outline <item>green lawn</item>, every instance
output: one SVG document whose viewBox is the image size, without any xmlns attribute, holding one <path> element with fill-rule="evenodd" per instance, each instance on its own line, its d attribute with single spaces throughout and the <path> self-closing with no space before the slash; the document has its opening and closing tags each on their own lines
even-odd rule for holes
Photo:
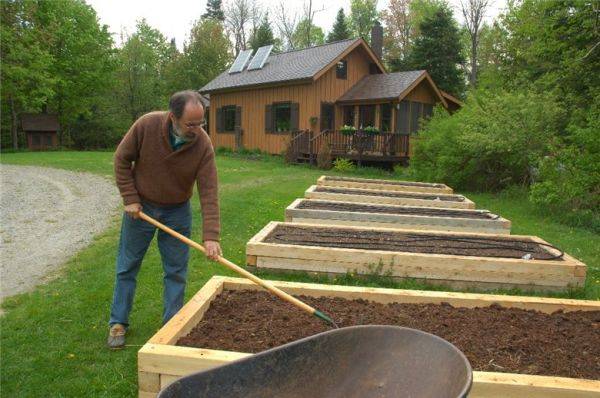
<svg viewBox="0 0 600 398">
<path fill-rule="evenodd" d="M 114 264 L 118 238 L 119 219 L 115 219 L 113 227 L 95 239 L 94 243 L 68 261 L 57 279 L 33 292 L 6 300 L 2 306 L 5 314 L 1 319 L 1 390 L 3 396 L 50 396 L 54 397 L 89 396 L 135 396 L 137 391 L 136 368 L 136 351 L 160 327 L 162 307 L 162 271 L 156 244 L 150 249 L 141 270 L 128 341 L 129 346 L 123 351 L 111 352 L 105 348 L 110 301 L 112 296 Z M 279 158 L 271 157 L 246 158 L 228 155 L 218 157 L 222 226 L 222 246 L 226 257 L 239 264 L 245 261 L 245 242 L 270 220 L 282 220 L 285 207 L 294 199 L 302 196 L 304 191 L 323 172 L 303 166 L 284 166 Z M 588 264 L 588 277 L 585 289 L 571 292 L 563 297 L 595 299 L 600 298 L 600 236 L 588 231 L 565 226 L 536 214 L 523 192 L 499 195 L 466 193 L 478 206 L 498 213 L 513 221 L 513 233 L 538 235 Z M 2 154 L 1 163 L 44 166 L 91 172 L 112 177 L 112 152 L 49 152 Z M 218 265 L 208 262 L 198 253 L 192 253 L 187 294 L 188 299 L 214 274 L 233 275 Z M 346 276 L 337 279 L 336 283 L 380 285 L 408 288 L 428 288 L 410 281 L 397 284 L 376 278 L 361 282 Z M 381 170 L 362 169 L 354 175 L 394 178 Z M 194 197 L 195 240 L 199 238 L 199 201 Z M 283 277 L 279 279 L 316 280 L 300 275 Z"/>
</svg>

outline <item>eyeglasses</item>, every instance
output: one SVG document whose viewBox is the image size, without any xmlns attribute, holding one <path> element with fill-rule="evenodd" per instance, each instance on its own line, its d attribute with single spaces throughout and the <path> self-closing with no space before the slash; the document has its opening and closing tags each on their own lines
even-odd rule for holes
<svg viewBox="0 0 600 398">
<path fill-rule="evenodd" d="M 189 122 L 184 124 L 186 127 L 191 129 L 193 128 L 197 128 L 199 127 L 204 128 L 206 125 L 206 120 L 203 120 L 199 123 L 193 123 Z"/>
</svg>

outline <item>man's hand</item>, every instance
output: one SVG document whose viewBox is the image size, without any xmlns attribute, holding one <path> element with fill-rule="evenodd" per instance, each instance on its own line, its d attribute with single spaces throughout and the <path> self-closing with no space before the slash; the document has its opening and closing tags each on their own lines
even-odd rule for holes
<svg viewBox="0 0 600 398">
<path fill-rule="evenodd" d="M 214 261 L 217 261 L 219 256 L 222 256 L 222 250 L 221 252 L 220 242 L 216 241 L 207 240 L 203 242 L 206 250 L 206 254 L 208 258 Z"/>
<path fill-rule="evenodd" d="M 130 217 L 134 219 L 138 219 L 139 217 L 139 213 L 142 209 L 142 205 L 139 203 L 131 203 L 133 204 L 126 205 L 124 209 L 125 213 Z"/>
</svg>

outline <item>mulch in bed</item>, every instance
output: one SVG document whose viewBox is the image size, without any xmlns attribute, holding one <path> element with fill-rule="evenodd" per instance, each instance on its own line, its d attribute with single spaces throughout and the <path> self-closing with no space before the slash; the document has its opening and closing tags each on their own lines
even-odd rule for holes
<svg viewBox="0 0 600 398">
<path fill-rule="evenodd" d="M 452 202 L 464 202 L 465 198 L 461 195 L 443 194 L 438 195 L 436 194 L 419 193 L 388 191 L 377 191 L 375 192 L 367 190 L 338 188 L 317 186 L 313 192 L 334 193 L 353 195 L 360 195 L 384 197 L 407 198 L 429 200 Z"/>
<path fill-rule="evenodd" d="M 477 237 L 465 235 L 445 235 L 429 233 L 412 233 L 396 231 L 380 231 L 337 228 L 291 225 L 278 225 L 263 241 L 267 243 L 309 246 L 402 252 L 490 257 L 505 258 L 522 258 L 527 255 L 536 260 L 554 260 L 563 261 L 562 256 L 553 255 L 541 243 L 512 239 L 500 239 L 493 237 Z"/>
<path fill-rule="evenodd" d="M 500 217 L 487 211 L 468 211 L 457 209 L 432 208 L 403 206 L 399 207 L 380 205 L 366 205 L 357 203 L 345 202 L 331 202 L 315 200 L 304 200 L 296 207 L 299 209 L 324 210 L 350 212 L 377 213 L 400 215 L 410 215 L 442 217 L 492 220 Z"/>
<path fill-rule="evenodd" d="M 328 176 L 325 180 L 332 181 L 344 181 L 353 182 L 366 183 L 386 185 L 411 186 L 421 187 L 436 188 L 445 188 L 443 184 L 430 183 L 416 182 L 402 181 L 380 180 L 366 180 L 358 178 L 338 177 L 332 177 Z"/>
<path fill-rule="evenodd" d="M 550 314 L 529 310 L 506 308 L 497 305 L 479 308 L 459 308 L 446 304 L 382 304 L 360 299 L 352 300 L 336 298 L 297 296 L 302 300 L 332 316 L 340 327 L 371 324 L 403 326 L 418 329 L 437 335 L 456 345 L 468 358 L 474 370 L 593 379 L 600 380 L 600 311 L 557 312 Z M 223 291 L 212 303 L 201 321 L 189 334 L 178 341 L 177 345 L 242 352 L 255 353 L 328 330 L 328 326 L 315 317 L 309 315 L 266 292 L 258 291 Z"/>
</svg>

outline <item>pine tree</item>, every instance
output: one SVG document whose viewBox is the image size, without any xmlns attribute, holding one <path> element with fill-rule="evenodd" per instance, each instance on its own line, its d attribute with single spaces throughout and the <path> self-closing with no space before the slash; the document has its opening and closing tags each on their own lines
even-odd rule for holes
<svg viewBox="0 0 600 398">
<path fill-rule="evenodd" d="M 222 8 L 222 0 L 208 0 L 207 2 L 206 13 L 201 16 L 205 18 L 215 19 L 222 22 L 226 19 Z"/>
<path fill-rule="evenodd" d="M 412 49 L 409 64 L 413 69 L 426 69 L 439 88 L 456 96 L 461 96 L 464 91 L 465 81 L 460 65 L 465 62 L 461 47 L 461 38 L 456 22 L 453 18 L 452 11 L 445 5 L 422 20 L 419 26 L 420 35 L 416 39 Z"/>
<path fill-rule="evenodd" d="M 349 39 L 351 36 L 350 32 L 344 12 L 343 8 L 340 8 L 337 14 L 336 19 L 332 28 L 332 30 L 329 34 L 327 40 L 328 43 L 341 40 Z"/>
<path fill-rule="evenodd" d="M 253 32 L 249 41 L 249 46 L 255 51 L 259 48 L 267 45 L 276 44 L 274 36 L 268 17 L 268 12 L 264 17 L 257 29 Z"/>
</svg>

